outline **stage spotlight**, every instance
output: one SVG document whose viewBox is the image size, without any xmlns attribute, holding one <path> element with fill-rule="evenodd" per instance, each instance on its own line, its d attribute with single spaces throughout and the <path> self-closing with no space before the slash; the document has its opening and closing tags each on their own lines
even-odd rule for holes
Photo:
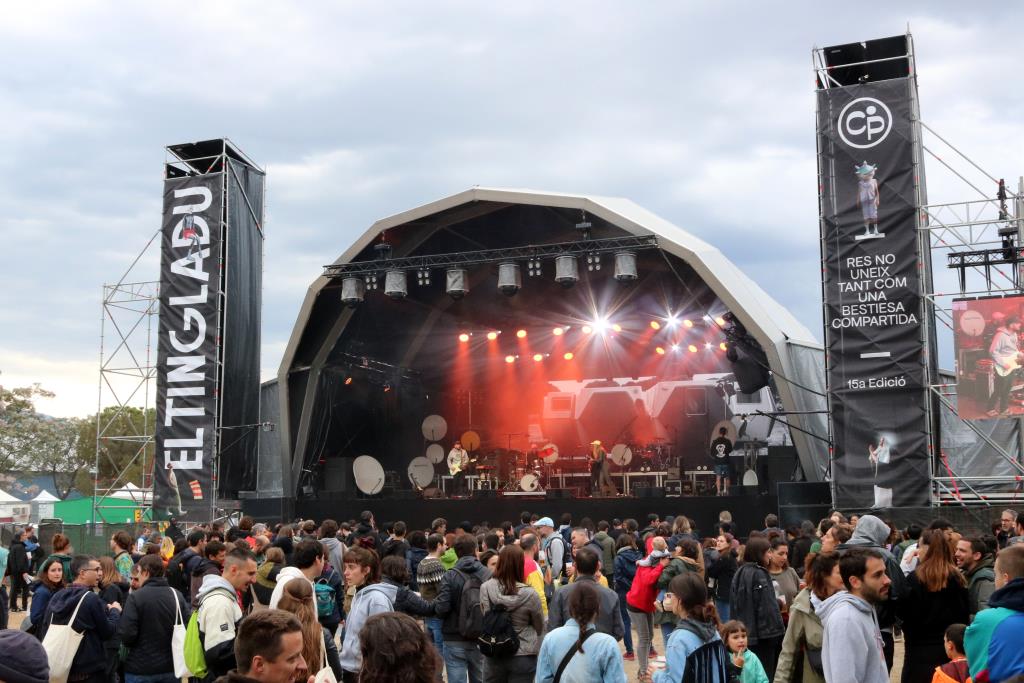
<svg viewBox="0 0 1024 683">
<path fill-rule="evenodd" d="M 346 305 L 350 307 L 354 307 L 363 302 L 365 294 L 366 283 L 362 279 L 354 277 L 344 278 L 342 282 L 341 301 Z"/>
<path fill-rule="evenodd" d="M 468 274 L 466 270 L 453 268 L 446 271 L 446 292 L 453 300 L 458 300 L 464 297 L 469 291 Z"/>
<path fill-rule="evenodd" d="M 561 327 L 556 327 L 552 330 L 552 334 L 555 336 L 560 336 L 564 335 L 565 329 Z"/>
<path fill-rule="evenodd" d="M 384 394 L 385 393 L 387 393 L 391 391 L 392 387 L 390 383 L 386 382 L 383 387 Z"/>
<path fill-rule="evenodd" d="M 661 325 L 658 321 L 654 320 L 653 320 L 651 321 L 650 322 L 650 328 L 656 331 L 660 330 L 661 329 Z"/>
<path fill-rule="evenodd" d="M 524 329 L 519 329 L 516 333 L 517 338 L 522 339 L 526 338 L 528 332 Z"/>
<path fill-rule="evenodd" d="M 458 339 L 460 342 L 465 343 L 469 341 L 471 336 L 467 333 L 462 333 L 458 335 Z"/>
<path fill-rule="evenodd" d="M 680 348 L 678 344 L 672 344 L 671 346 L 671 350 L 674 352 L 679 352 Z"/>
<path fill-rule="evenodd" d="M 488 341 L 492 341 L 496 340 L 498 336 L 498 332 L 494 331 L 491 331 L 486 334 Z"/>
<path fill-rule="evenodd" d="M 515 356 L 511 355 L 506 355 L 504 361 L 509 364 L 514 363 L 516 359 Z"/>
<path fill-rule="evenodd" d="M 622 331 L 622 326 L 616 323 L 611 325 L 611 328 L 614 332 L 619 333 Z"/>
<path fill-rule="evenodd" d="M 725 351 L 729 350 L 728 349 L 728 345 L 724 342 L 723 342 L 719 344 L 719 346 L 720 350 Z"/>
<path fill-rule="evenodd" d="M 670 314 L 667 318 L 667 323 L 670 328 L 675 327 L 679 323 L 679 319 L 673 314 Z"/>
<path fill-rule="evenodd" d="M 707 350 L 711 350 L 713 347 L 712 343 L 708 342 L 706 342 L 705 345 L 705 349 Z"/>
<path fill-rule="evenodd" d="M 351 376 L 347 376 L 344 381 L 345 386 L 346 385 L 351 385 L 353 381 L 353 379 Z"/>
<path fill-rule="evenodd" d="M 394 299 L 404 299 L 407 295 L 407 283 L 405 271 L 399 270 L 392 270 L 386 272 L 384 292 L 387 296 Z"/>
<path fill-rule="evenodd" d="M 423 268 L 417 270 L 417 284 L 420 286 L 427 286 L 431 284 L 431 274 L 429 269 L 421 269 Z"/>
<path fill-rule="evenodd" d="M 665 352 L 666 353 L 664 348 L 660 346 L 659 346 L 655 348 L 655 350 L 656 354 L 661 355 L 665 355 Z"/>
<path fill-rule="evenodd" d="M 694 326 L 694 322 L 688 319 L 684 319 L 682 322 L 685 328 L 693 328 Z"/>
<path fill-rule="evenodd" d="M 696 345 L 691 344 L 688 346 L 688 350 L 692 353 L 697 353 L 698 349 Z"/>
<path fill-rule="evenodd" d="M 637 266 L 637 258 L 635 252 L 624 252 L 615 252 L 615 266 L 614 277 L 617 281 L 625 283 L 636 281 L 638 279 Z"/>
<path fill-rule="evenodd" d="M 372 272 L 365 277 L 365 284 L 367 290 L 374 290 L 378 289 L 378 276 Z"/>
<path fill-rule="evenodd" d="M 531 258 L 528 262 L 528 275 L 531 277 L 539 277 L 542 273 L 541 262 L 539 258 Z"/>
<path fill-rule="evenodd" d="M 555 281 L 565 288 L 570 288 L 575 285 L 578 280 L 578 266 L 576 257 L 572 256 L 558 256 L 555 260 L 555 270 L 556 268 Z"/>
<path fill-rule="evenodd" d="M 721 317 L 716 317 L 714 320 L 716 324 L 720 327 L 724 327 L 726 323 L 726 321 Z"/>
<path fill-rule="evenodd" d="M 537 353 L 533 355 L 533 359 L 535 362 L 539 362 L 543 360 L 544 356 L 539 353 Z"/>
<path fill-rule="evenodd" d="M 581 330 L 584 334 L 589 335 L 593 332 L 593 328 L 589 325 L 584 325 L 581 329 Z"/>
<path fill-rule="evenodd" d="M 599 254 L 595 253 L 588 253 L 587 258 L 587 265 L 588 271 L 601 271 L 601 259 Z"/>
<path fill-rule="evenodd" d="M 522 280 L 521 269 L 518 263 L 511 262 L 500 263 L 498 269 L 498 288 L 500 292 L 507 296 L 513 296 L 518 292 L 522 285 Z"/>
<path fill-rule="evenodd" d="M 573 359 L 575 355 L 571 352 L 566 352 L 563 356 L 564 360 L 568 361 Z"/>
</svg>

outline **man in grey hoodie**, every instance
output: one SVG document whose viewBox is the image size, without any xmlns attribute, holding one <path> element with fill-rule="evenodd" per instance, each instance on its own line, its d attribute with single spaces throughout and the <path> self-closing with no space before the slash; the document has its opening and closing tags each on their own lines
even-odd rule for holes
<svg viewBox="0 0 1024 683">
<path fill-rule="evenodd" d="M 888 525 L 876 516 L 864 515 L 859 520 L 849 541 L 839 546 L 837 550 L 843 555 L 847 550 L 857 548 L 874 550 L 880 554 L 885 565 L 887 575 L 891 583 L 886 599 L 875 605 L 879 624 L 881 629 L 887 668 L 891 670 L 893 664 L 894 642 L 892 630 L 896 620 L 896 602 L 903 597 L 908 583 L 897 559 L 884 547 L 891 532 Z"/>
<path fill-rule="evenodd" d="M 883 652 L 883 643 L 875 607 L 886 600 L 891 582 L 887 575 L 884 559 L 877 550 L 865 549 L 850 549 L 840 560 L 840 573 L 847 590 L 838 592 L 823 602 L 819 611 L 824 629 L 822 658 L 825 680 L 831 683 L 889 683 L 889 676 Z"/>
<path fill-rule="evenodd" d="M 343 558 L 346 547 L 337 537 L 339 526 L 335 520 L 331 519 L 327 519 L 322 522 L 319 530 L 320 542 L 325 549 L 328 555 L 328 560 L 331 566 L 338 571 L 342 571 L 343 565 Z"/>
</svg>

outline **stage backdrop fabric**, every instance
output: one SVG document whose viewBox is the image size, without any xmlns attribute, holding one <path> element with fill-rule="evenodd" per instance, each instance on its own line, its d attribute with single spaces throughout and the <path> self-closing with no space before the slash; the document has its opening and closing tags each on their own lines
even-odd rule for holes
<svg viewBox="0 0 1024 683">
<path fill-rule="evenodd" d="M 829 396 L 833 433 L 832 473 L 837 506 L 845 508 L 887 507 L 928 504 L 930 477 L 925 399 L 920 258 L 915 220 L 916 202 L 911 116 L 913 80 L 902 78 L 818 91 L 818 153 L 827 358 Z"/>
</svg>

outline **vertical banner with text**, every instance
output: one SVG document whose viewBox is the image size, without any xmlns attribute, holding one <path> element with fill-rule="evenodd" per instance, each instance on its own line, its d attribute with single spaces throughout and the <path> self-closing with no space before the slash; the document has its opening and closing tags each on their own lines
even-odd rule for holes
<svg viewBox="0 0 1024 683">
<path fill-rule="evenodd" d="M 212 481 L 217 432 L 218 377 L 217 372 L 220 320 L 223 182 L 223 173 L 165 180 L 162 229 L 159 332 L 157 366 L 157 380 L 153 515 L 157 520 L 173 517 L 195 521 L 208 520 L 213 496 Z"/>
<path fill-rule="evenodd" d="M 833 430 L 832 472 L 837 506 L 851 508 L 928 505 L 930 476 L 927 424 L 919 242 L 916 227 L 917 200 L 913 145 L 912 98 L 914 83 L 909 77 L 818 90 L 818 151 L 826 336 L 829 396 Z"/>
</svg>

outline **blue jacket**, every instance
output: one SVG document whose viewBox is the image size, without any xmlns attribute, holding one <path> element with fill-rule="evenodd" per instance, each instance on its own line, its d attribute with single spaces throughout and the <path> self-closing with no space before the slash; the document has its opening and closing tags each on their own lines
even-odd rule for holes
<svg viewBox="0 0 1024 683">
<path fill-rule="evenodd" d="M 989 601 L 989 608 L 978 612 L 965 635 L 965 654 L 968 654 L 972 679 L 980 683 L 1003 681 L 1019 674 L 1024 674 L 1024 648 L 1020 647 L 1024 640 L 1024 578 L 1018 578 L 1010 581 L 1002 588 L 994 592 Z"/>
<path fill-rule="evenodd" d="M 589 683 L 626 683 L 627 678 L 624 670 L 622 656 L 617 643 L 611 636 L 601 633 L 594 633 L 584 642 L 583 653 L 577 653 L 563 675 L 562 682 L 573 682 L 585 679 Z M 570 618 L 565 625 L 545 634 L 537 660 L 535 683 L 549 683 L 554 681 L 554 675 L 563 659 L 579 638 L 579 624 Z M 592 623 L 587 630 L 592 630 L 596 628 Z"/>
<path fill-rule="evenodd" d="M 666 668 L 653 674 L 652 683 L 673 683 L 684 680 L 688 656 L 707 643 L 716 641 L 721 642 L 721 638 L 713 625 L 691 619 L 682 619 L 669 637 L 666 649 Z M 722 661 L 708 662 L 708 670 L 713 674 L 705 678 L 698 674 L 697 679 L 705 683 L 727 683 L 719 673 L 719 669 L 724 670 L 725 663 L 724 658 Z M 720 658 L 727 657 L 723 645 L 718 652 Z"/>
<path fill-rule="evenodd" d="M 47 606 L 55 592 L 43 584 L 41 581 L 37 580 L 29 587 L 32 597 L 29 619 L 31 624 L 36 625 L 41 624 L 46 613 Z"/>
<path fill-rule="evenodd" d="M 86 594 L 72 627 L 76 631 L 85 633 L 73 661 L 70 671 L 71 675 L 100 673 L 106 670 L 107 662 L 104 642 L 114 636 L 121 614 L 119 610 L 108 609 L 100 597 L 84 586 L 73 584 L 52 595 L 44 619 L 46 627 L 50 624 L 51 616 L 53 625 L 67 624 L 84 594 Z"/>
<path fill-rule="evenodd" d="M 368 618 L 376 614 L 393 611 L 397 593 L 397 589 L 395 585 L 384 583 L 377 583 L 359 588 L 352 602 L 351 609 L 347 617 L 342 651 L 340 660 L 342 668 L 346 671 L 354 673 L 361 669 L 361 649 L 359 637 L 362 628 Z"/>
<path fill-rule="evenodd" d="M 631 587 L 637 568 L 636 562 L 642 558 L 641 554 L 638 550 L 628 547 L 624 547 L 616 553 L 614 564 L 614 589 L 619 593 L 627 593 Z"/>
</svg>

